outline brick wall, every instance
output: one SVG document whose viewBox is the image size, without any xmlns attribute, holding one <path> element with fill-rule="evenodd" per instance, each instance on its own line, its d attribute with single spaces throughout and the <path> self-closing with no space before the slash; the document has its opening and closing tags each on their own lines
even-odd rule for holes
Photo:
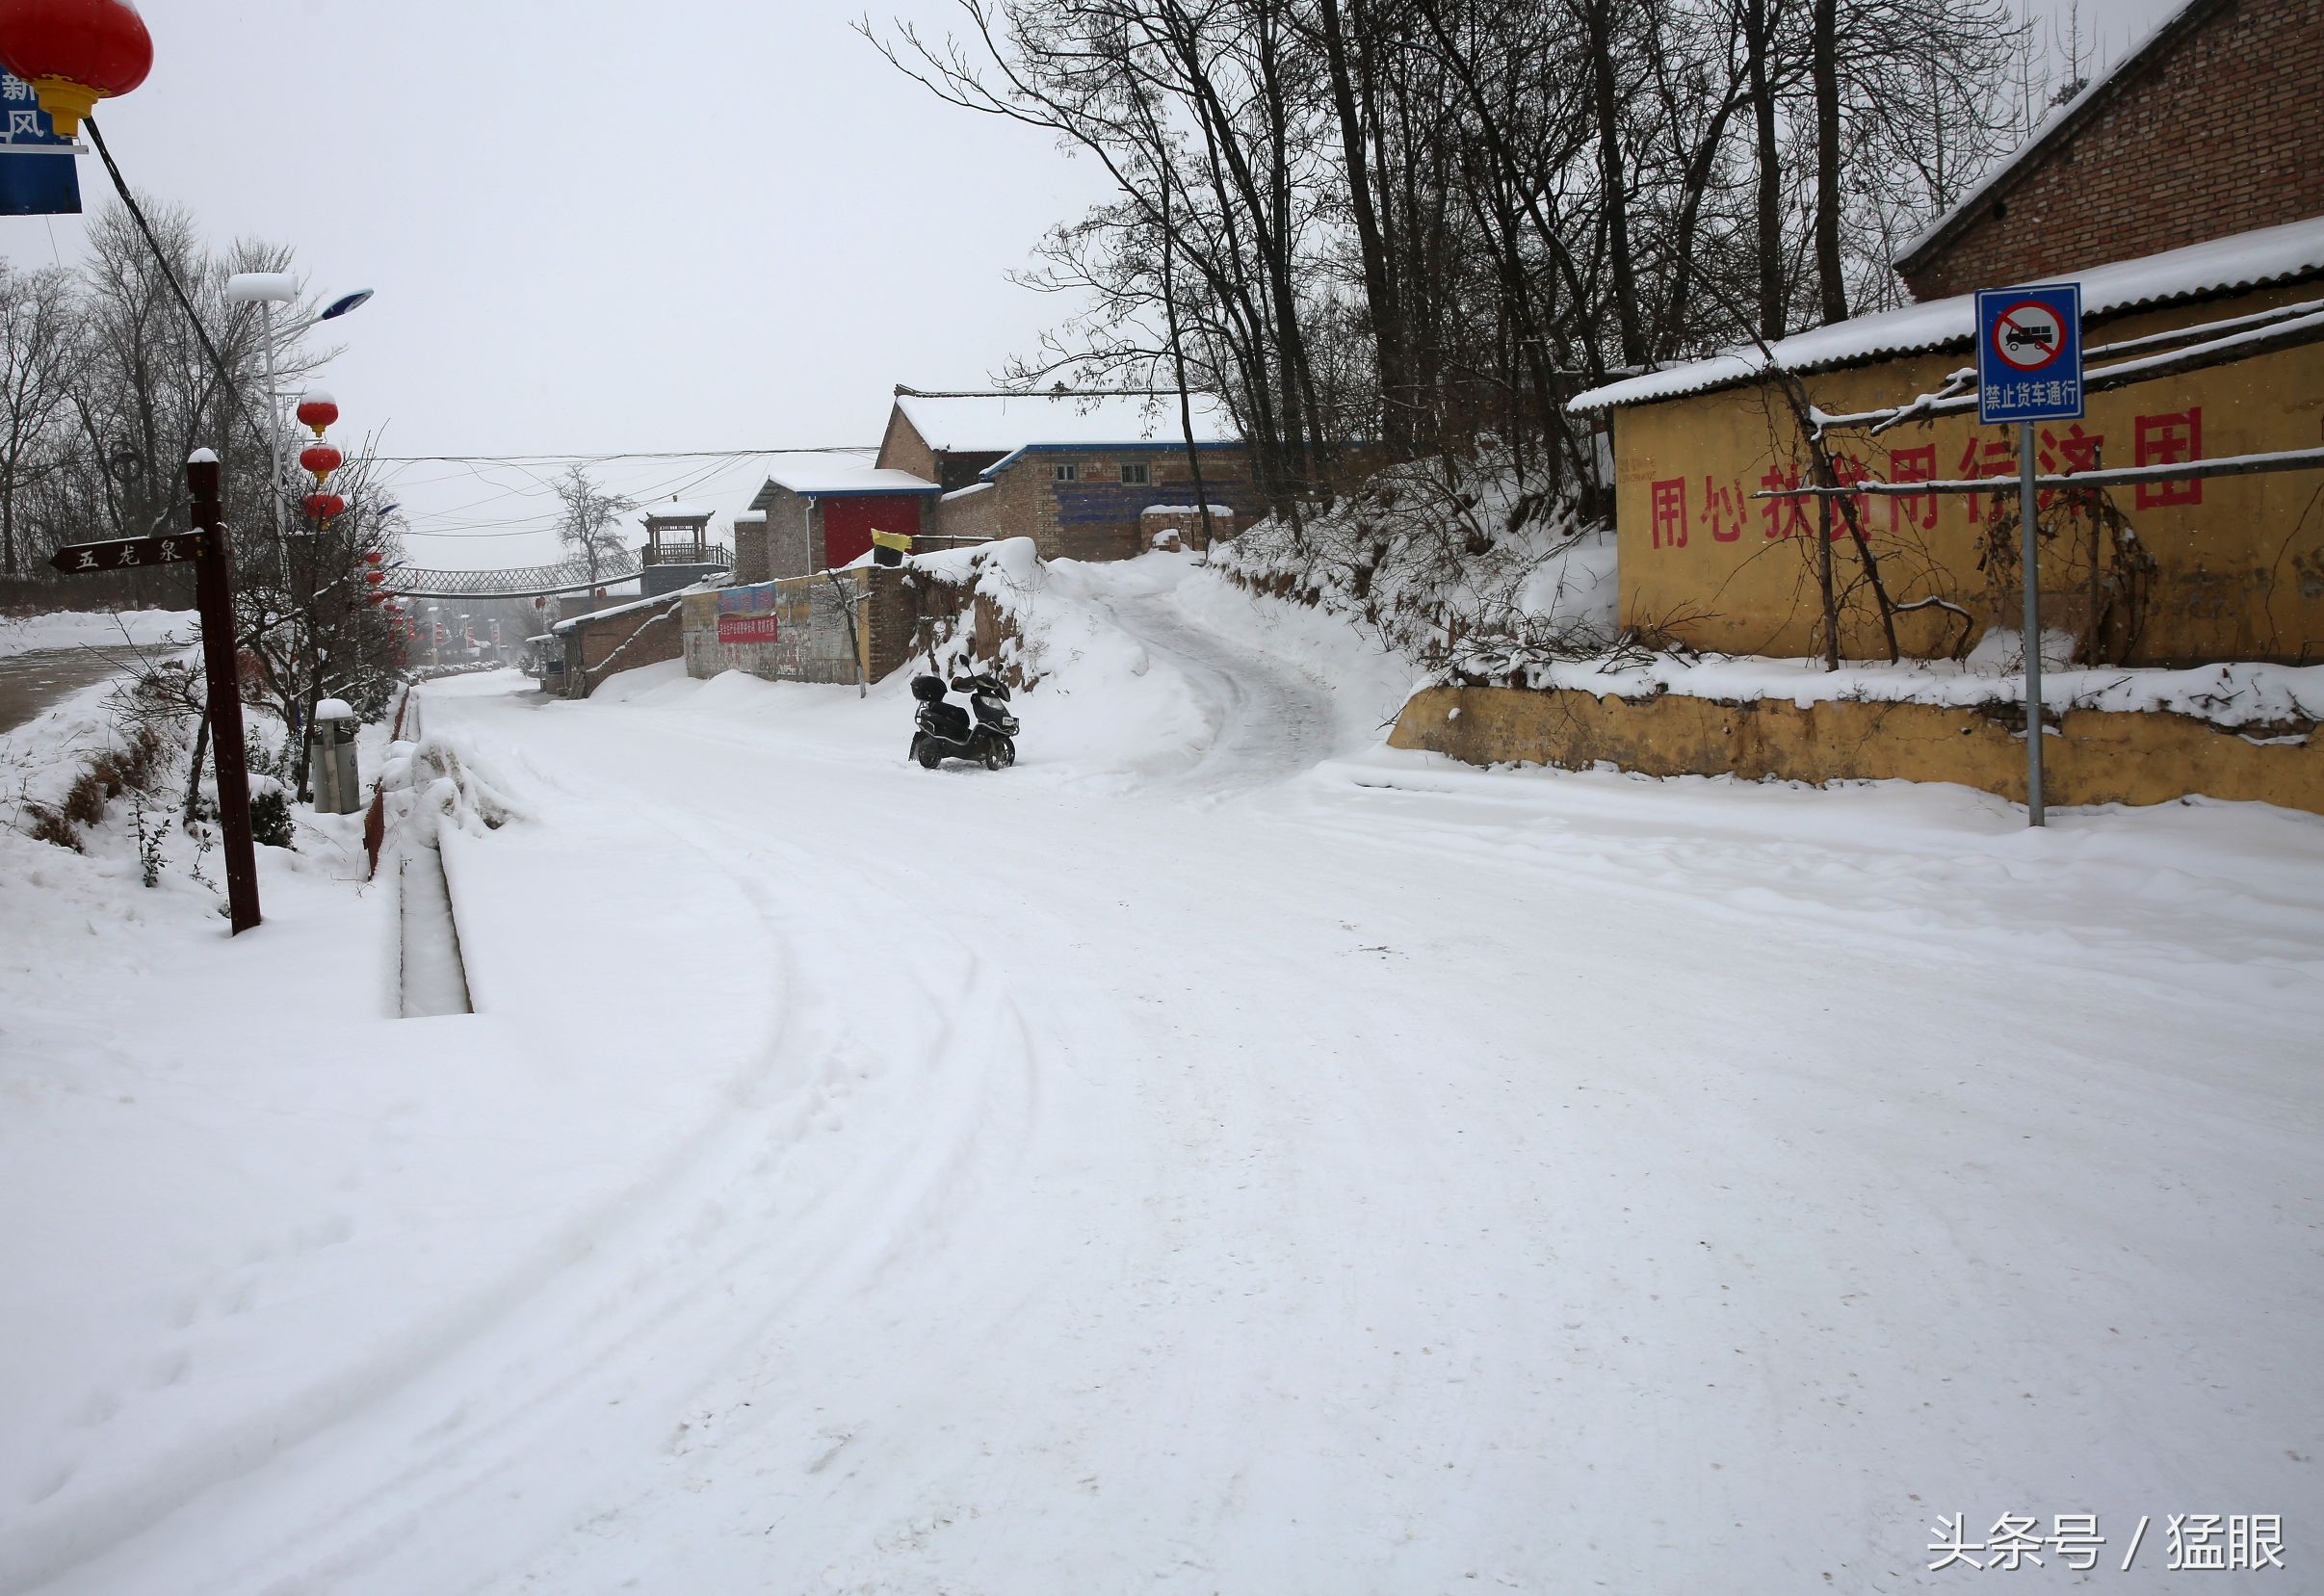
<svg viewBox="0 0 2324 1596">
<path fill-rule="evenodd" d="M 808 500 L 771 484 L 761 495 L 759 507 L 766 513 L 767 579 L 777 580 L 807 575 L 821 566 L 821 530 Z"/>
<path fill-rule="evenodd" d="M 2324 215 L 2324 0 L 2225 0 L 2190 21 L 2184 35 L 2130 67 L 2050 148 L 2030 154 L 1981 201 L 1969 220 L 1903 273 L 1910 288 L 1923 301 L 2154 253 L 2224 235 Z"/>
<path fill-rule="evenodd" d="M 682 657 L 683 638 L 677 613 L 683 601 L 672 598 L 671 603 L 582 621 L 563 635 L 565 667 L 563 689 L 568 697 L 585 697 L 606 675 Z"/>
<path fill-rule="evenodd" d="M 959 498 L 947 497 L 936 501 L 934 521 L 929 530 L 951 538 L 1031 536 L 1038 522 L 1045 486 L 1032 473 L 1013 470 Z M 957 547 L 958 543 L 947 542 L 934 547 Z"/>
<path fill-rule="evenodd" d="M 1062 450 L 1030 452 L 1002 472 L 996 482 L 1000 502 L 990 513 L 998 536 L 1032 536 L 1044 559 L 1113 560 L 1132 557 L 1145 549 L 1139 519 L 1148 505 L 1192 504 L 1196 496 L 1186 456 L 1181 450 Z M 1230 506 L 1243 526 L 1262 513 L 1243 450 L 1204 450 L 1202 455 L 1203 495 L 1211 504 Z M 1126 484 L 1121 478 L 1124 463 L 1145 465 L 1149 482 Z M 1079 476 L 1073 483 L 1055 480 L 1056 465 L 1074 464 Z"/>
<path fill-rule="evenodd" d="M 1230 508 L 1214 500 L 1207 519 L 1198 505 L 1159 505 L 1148 509 L 1140 517 L 1139 536 L 1143 548 L 1188 549 L 1199 551 L 1207 549 L 1214 535 L 1218 541 L 1232 540 L 1240 527 L 1239 519 Z"/>
<path fill-rule="evenodd" d="M 949 494 L 932 505 L 927 530 L 953 538 L 997 537 L 1005 535 L 999 531 L 1001 501 L 999 488 L 992 484 L 979 484 L 971 489 L 961 490 L 958 496 Z M 949 541 L 931 545 L 938 548 L 956 546 Z"/>
<path fill-rule="evenodd" d="M 875 461 L 875 467 L 904 470 L 926 481 L 938 481 L 938 463 L 934 452 L 912 426 L 901 406 L 892 406 L 887 427 Z"/>
<path fill-rule="evenodd" d="M 735 563 L 732 577 L 737 586 L 764 582 L 770 578 L 767 517 L 764 511 L 750 510 L 738 513 L 734 518 L 733 529 Z"/>
<path fill-rule="evenodd" d="M 951 491 L 976 484 L 980 472 L 1005 456 L 1004 452 L 939 452 L 917 432 L 900 406 L 892 406 L 890 417 L 875 464 L 880 468 L 901 469 Z"/>
<path fill-rule="evenodd" d="M 876 681 L 908 663 L 927 625 L 956 615 L 970 603 L 968 590 L 910 567 L 866 567 L 690 595 L 684 600 L 682 639 L 668 658 L 682 651 L 691 676 L 707 678 L 727 670 L 741 670 L 768 679 L 852 686 L 858 675 L 857 626 L 871 681 Z M 721 642 L 717 632 L 722 605 L 726 614 L 773 616 L 777 636 L 770 641 Z"/>
</svg>

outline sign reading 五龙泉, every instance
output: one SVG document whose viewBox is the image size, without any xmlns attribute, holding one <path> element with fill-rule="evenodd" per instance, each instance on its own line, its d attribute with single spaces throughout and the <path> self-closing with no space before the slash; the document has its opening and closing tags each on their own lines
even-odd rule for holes
<svg viewBox="0 0 2324 1596">
<path fill-rule="evenodd" d="M 61 547 L 50 557 L 51 567 L 67 574 L 150 567 L 192 562 L 205 552 L 205 536 L 198 531 L 140 538 L 109 540 Z"/>
<path fill-rule="evenodd" d="M 2080 292 L 2077 282 L 1981 291 L 1976 295 L 1979 421 L 1987 425 L 2077 419 L 2084 415 Z"/>
</svg>

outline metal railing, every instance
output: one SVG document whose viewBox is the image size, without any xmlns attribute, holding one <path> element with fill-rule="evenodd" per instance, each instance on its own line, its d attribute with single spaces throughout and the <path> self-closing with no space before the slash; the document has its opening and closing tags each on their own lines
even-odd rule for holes
<svg viewBox="0 0 2324 1596">
<path fill-rule="evenodd" d="M 551 564 L 481 570 L 454 571 L 403 567 L 392 570 L 383 590 L 403 596 L 431 598 L 527 597 L 577 593 L 637 578 L 647 564 L 696 564 L 732 569 L 732 553 L 726 546 L 693 545 L 694 555 L 682 561 L 671 547 L 665 546 L 656 561 L 640 558 L 651 551 L 623 551 L 619 556 L 598 559 L 593 571 L 586 558 L 577 556 Z"/>
</svg>

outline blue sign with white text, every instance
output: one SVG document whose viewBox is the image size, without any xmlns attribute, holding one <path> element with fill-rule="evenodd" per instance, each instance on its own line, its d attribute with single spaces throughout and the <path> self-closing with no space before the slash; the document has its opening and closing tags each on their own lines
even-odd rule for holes
<svg viewBox="0 0 2324 1596">
<path fill-rule="evenodd" d="M 39 108 L 32 85 L 0 71 L 0 215 L 78 214 L 82 209 L 73 141 L 57 136 L 47 114 Z"/>
<path fill-rule="evenodd" d="M 2078 282 L 1979 291 L 1976 297 L 1978 340 L 1979 421 L 1987 425 L 2077 419 L 2084 415 L 2080 294 Z"/>
</svg>

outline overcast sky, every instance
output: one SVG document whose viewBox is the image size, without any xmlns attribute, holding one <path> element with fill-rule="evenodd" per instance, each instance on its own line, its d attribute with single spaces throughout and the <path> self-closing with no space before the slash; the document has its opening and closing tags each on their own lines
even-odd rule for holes
<svg viewBox="0 0 2324 1596">
<path fill-rule="evenodd" d="M 893 385 L 980 385 L 1058 314 L 1056 302 L 1008 282 L 1045 228 L 1104 196 L 1101 174 L 1031 130 L 944 106 L 892 69 L 849 26 L 849 5 L 785 0 L 142 0 L 157 57 L 147 83 L 98 115 L 116 157 L 140 191 L 189 205 L 213 241 L 247 235 L 290 243 L 318 293 L 372 286 L 377 299 L 340 325 L 346 350 L 324 378 L 342 405 L 341 447 L 376 430 L 383 455 L 491 455 L 783 448 L 876 443 Z M 401 466 L 395 492 L 412 520 L 414 563 L 463 567 L 531 563 L 556 556 L 541 484 L 557 467 Z M 603 468 L 601 477 L 637 497 L 685 495 L 740 510 L 761 480 L 753 466 L 704 460 Z M 0 252 L 28 265 L 79 258 L 78 220 L 0 219 Z M 2113 53 L 2179 0 L 2084 0 L 2083 14 Z M 877 6 L 944 27 L 957 13 L 944 0 Z M 81 176 L 92 211 L 111 192 L 92 156 Z"/>
</svg>

